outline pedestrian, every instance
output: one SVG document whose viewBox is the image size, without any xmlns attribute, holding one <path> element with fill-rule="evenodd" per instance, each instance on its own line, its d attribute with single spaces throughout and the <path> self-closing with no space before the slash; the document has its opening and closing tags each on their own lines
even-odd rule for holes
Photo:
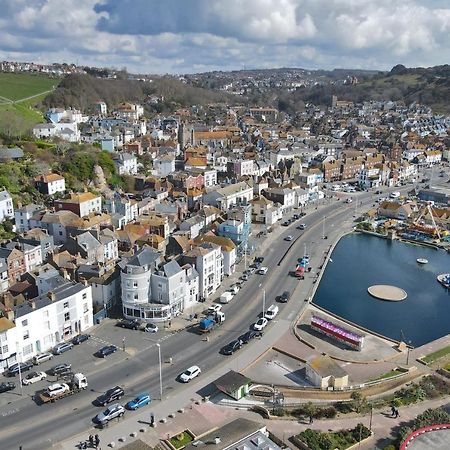
<svg viewBox="0 0 450 450">
<path fill-rule="evenodd" d="M 169 329 L 171 326 L 171 320 L 169 320 Z"/>
<path fill-rule="evenodd" d="M 100 439 L 98 434 L 96 434 L 95 437 L 95 446 L 96 450 L 98 448 L 100 443 Z"/>
<path fill-rule="evenodd" d="M 89 443 L 91 448 L 95 447 L 94 446 L 94 437 L 91 433 L 91 435 L 89 435 Z"/>
<path fill-rule="evenodd" d="M 397 408 L 395 411 L 395 418 L 398 418 L 399 416 L 399 412 Z"/>
<path fill-rule="evenodd" d="M 396 408 L 393 406 L 391 406 L 391 417 L 394 417 L 395 415 Z"/>
<path fill-rule="evenodd" d="M 314 416 L 310 415 L 309 420 L 309 424 L 312 424 L 313 422 L 313 417 Z"/>
<path fill-rule="evenodd" d="M 153 427 L 155 422 L 155 418 L 153 413 L 151 413 L 150 418 L 150 426 L 152 426 Z"/>
</svg>

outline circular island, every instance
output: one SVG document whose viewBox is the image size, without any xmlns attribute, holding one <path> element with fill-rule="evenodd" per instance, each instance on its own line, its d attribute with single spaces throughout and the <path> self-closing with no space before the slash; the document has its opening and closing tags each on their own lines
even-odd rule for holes
<svg viewBox="0 0 450 450">
<path fill-rule="evenodd" d="M 368 293 L 372 296 L 378 299 L 387 301 L 391 301 L 395 302 L 397 301 L 401 301 L 407 298 L 407 293 L 402 289 L 394 286 L 388 285 L 373 285 L 368 288 Z"/>
</svg>

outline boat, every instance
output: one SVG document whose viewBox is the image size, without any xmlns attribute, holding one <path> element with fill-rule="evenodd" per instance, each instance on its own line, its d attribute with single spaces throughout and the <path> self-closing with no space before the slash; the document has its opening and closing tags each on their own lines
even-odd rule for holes
<svg viewBox="0 0 450 450">
<path fill-rule="evenodd" d="M 437 276 L 437 281 L 443 286 L 447 289 L 449 289 L 450 287 L 450 273 L 445 273 L 447 274 L 441 274 Z"/>
<path fill-rule="evenodd" d="M 417 263 L 422 264 L 427 264 L 428 262 L 428 260 L 424 258 L 417 258 Z"/>
</svg>

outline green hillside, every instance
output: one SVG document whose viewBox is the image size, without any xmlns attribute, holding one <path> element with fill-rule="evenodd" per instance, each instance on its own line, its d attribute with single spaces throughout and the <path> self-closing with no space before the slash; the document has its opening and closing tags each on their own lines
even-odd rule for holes
<svg viewBox="0 0 450 450">
<path fill-rule="evenodd" d="M 35 124 L 44 121 L 42 113 L 39 109 L 42 105 L 43 100 L 49 92 L 56 88 L 60 81 L 58 78 L 50 78 L 46 76 L 40 75 L 5 73 L 0 73 L 0 134 L 8 136 L 19 136 L 28 133 Z"/>
</svg>

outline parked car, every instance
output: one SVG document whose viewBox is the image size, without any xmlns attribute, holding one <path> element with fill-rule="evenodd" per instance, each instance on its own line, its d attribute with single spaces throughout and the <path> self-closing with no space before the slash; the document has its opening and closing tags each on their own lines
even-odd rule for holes
<svg viewBox="0 0 450 450">
<path fill-rule="evenodd" d="M 41 371 L 42 372 L 33 372 L 29 373 L 26 377 L 22 379 L 22 384 L 25 385 L 33 384 L 34 383 L 42 380 L 46 378 L 47 374 L 46 373 Z"/>
<path fill-rule="evenodd" d="M 101 424 L 104 424 L 117 417 L 122 417 L 125 413 L 125 409 L 122 405 L 118 404 L 114 404 L 110 406 L 104 411 L 105 412 L 99 413 L 96 417 L 96 421 Z"/>
<path fill-rule="evenodd" d="M 118 349 L 116 346 L 112 345 L 107 345 L 109 346 L 105 346 L 98 350 L 96 354 L 99 357 L 104 358 L 116 352 Z"/>
<path fill-rule="evenodd" d="M 49 352 L 46 352 L 35 356 L 33 359 L 33 364 L 38 365 L 42 363 L 50 360 L 53 359 L 54 355 L 53 354 Z"/>
<path fill-rule="evenodd" d="M 282 224 L 282 226 L 287 226 L 291 223 L 288 221 L 284 221 Z"/>
<path fill-rule="evenodd" d="M 235 284 L 231 286 L 229 290 L 231 292 L 235 295 L 239 292 L 240 288 L 238 285 Z"/>
<path fill-rule="evenodd" d="M 156 324 L 152 323 L 147 323 L 144 328 L 143 330 L 146 332 L 155 333 L 158 331 L 158 326 Z"/>
<path fill-rule="evenodd" d="M 30 370 L 33 366 L 32 362 L 27 361 L 26 362 L 16 363 L 12 365 L 8 368 L 7 373 L 10 376 L 14 376 L 19 373 L 19 363 L 20 365 L 20 371 L 23 372 Z"/>
<path fill-rule="evenodd" d="M 261 267 L 258 271 L 257 273 L 261 275 L 265 275 L 268 271 L 268 268 L 266 267 Z"/>
<path fill-rule="evenodd" d="M 189 368 L 179 376 L 180 381 L 186 383 L 190 381 L 201 374 L 201 369 L 197 366 L 192 366 Z"/>
<path fill-rule="evenodd" d="M 254 330 L 250 330 L 248 331 L 239 337 L 239 340 L 244 344 L 246 344 L 251 340 L 258 335 L 258 334 L 259 333 Z"/>
<path fill-rule="evenodd" d="M 72 339 L 72 343 L 75 345 L 78 345 L 82 343 L 83 342 L 87 341 L 90 337 L 90 335 L 86 334 L 80 334 Z"/>
<path fill-rule="evenodd" d="M 293 217 L 294 220 L 298 220 L 300 217 L 300 215 L 298 214 L 294 214 Z"/>
<path fill-rule="evenodd" d="M 121 386 L 117 386 L 108 390 L 103 394 L 98 397 L 97 396 L 96 402 L 98 405 L 103 406 L 113 401 L 120 400 L 124 395 L 124 390 Z"/>
<path fill-rule="evenodd" d="M 255 260 L 257 262 L 263 263 L 262 262 L 264 261 L 264 257 L 262 256 L 258 256 L 260 257 L 256 257 Z"/>
<path fill-rule="evenodd" d="M 72 349 L 73 348 L 73 344 L 70 342 L 66 342 L 58 344 L 53 348 L 52 352 L 53 350 L 54 355 L 59 355 L 63 353 Z"/>
<path fill-rule="evenodd" d="M 293 236 L 291 235 L 289 235 L 285 237 L 284 240 L 289 242 L 293 240 Z"/>
<path fill-rule="evenodd" d="M 0 393 L 8 392 L 9 391 L 15 389 L 15 383 L 13 382 L 4 382 L 0 383 Z"/>
<path fill-rule="evenodd" d="M 268 320 L 264 317 L 263 317 L 259 319 L 258 320 L 253 326 L 253 329 L 256 331 L 261 331 L 265 328 L 268 323 Z"/>
<path fill-rule="evenodd" d="M 291 295 L 289 291 L 285 291 L 278 297 L 278 301 L 282 303 L 287 303 L 289 300 Z"/>
<path fill-rule="evenodd" d="M 130 401 L 126 404 L 126 408 L 131 410 L 135 410 L 143 406 L 148 405 L 151 401 L 150 395 L 146 393 L 142 393 L 137 396 L 137 397 Z"/>
<path fill-rule="evenodd" d="M 242 281 L 248 281 L 249 279 L 249 275 L 244 273 L 241 277 L 240 277 Z"/>
<path fill-rule="evenodd" d="M 222 305 L 218 304 L 212 304 L 212 305 L 208 307 L 207 312 L 209 314 L 215 313 L 221 310 L 222 309 Z"/>
<path fill-rule="evenodd" d="M 65 363 L 54 366 L 47 371 L 49 373 L 48 374 L 56 376 L 57 375 L 62 375 L 67 373 L 71 371 L 71 364 L 69 363 Z"/>
<path fill-rule="evenodd" d="M 222 354 L 227 355 L 231 355 L 242 347 L 243 343 L 240 339 L 239 339 L 231 341 L 229 344 L 228 344 L 222 348 Z"/>
<path fill-rule="evenodd" d="M 116 325 L 123 328 L 124 328 L 136 330 L 140 328 L 141 324 L 141 323 L 139 320 L 135 319 L 124 319 L 116 323 Z"/>
</svg>

